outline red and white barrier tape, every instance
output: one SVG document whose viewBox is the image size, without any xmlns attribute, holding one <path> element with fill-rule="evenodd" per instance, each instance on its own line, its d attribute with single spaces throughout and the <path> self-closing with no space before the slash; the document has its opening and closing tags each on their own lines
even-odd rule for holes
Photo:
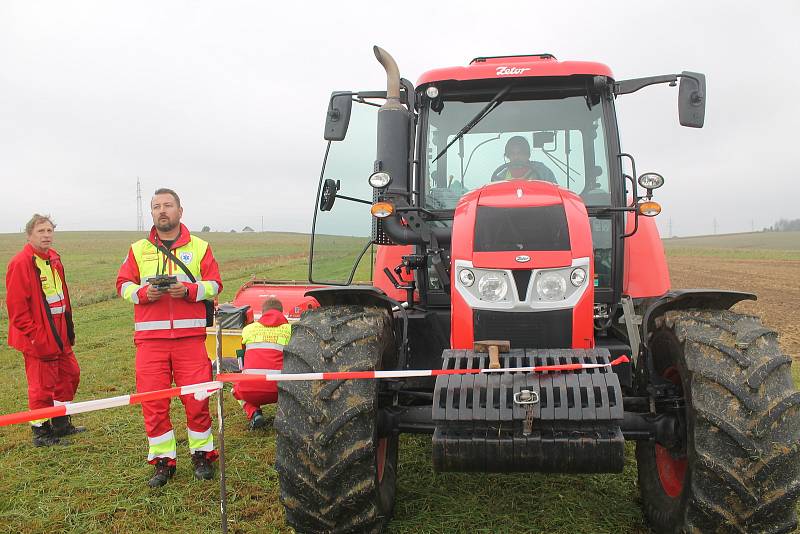
<svg viewBox="0 0 800 534">
<path fill-rule="evenodd" d="M 559 372 L 609 367 L 629 362 L 628 356 L 620 356 L 609 363 L 601 364 L 565 364 L 493 369 L 398 370 L 284 374 L 268 370 L 260 370 L 250 369 L 241 374 L 218 374 L 215 381 L 201 383 L 147 392 L 73 403 L 4 415 L 0 415 L 0 427 L 20 423 L 105 409 L 191 394 L 200 399 L 206 398 L 222 388 L 223 382 L 290 381 L 402 378 L 449 375 L 486 374 L 491 373 L 518 372 L 540 373 L 547 372 Z"/>
<path fill-rule="evenodd" d="M 458 375 L 515 372 L 541 373 L 546 372 L 559 372 L 609 367 L 629 362 L 629 357 L 622 355 L 609 363 L 601 364 L 562 364 L 526 367 L 490 369 L 462 369 L 363 371 L 283 374 L 268 370 L 245 369 L 242 374 L 221 374 L 217 375 L 218 380 L 228 382 L 279 381 L 304 381 L 362 379 L 404 378 L 449 375 Z"/>
<path fill-rule="evenodd" d="M 220 380 L 147 392 L 73 403 L 4 415 L 0 415 L 0 426 L 4 426 L 32 421 L 40 419 L 45 419 L 129 405 L 138 404 L 143 402 L 192 394 L 199 399 L 205 398 L 222 388 L 223 384 Z"/>
</svg>

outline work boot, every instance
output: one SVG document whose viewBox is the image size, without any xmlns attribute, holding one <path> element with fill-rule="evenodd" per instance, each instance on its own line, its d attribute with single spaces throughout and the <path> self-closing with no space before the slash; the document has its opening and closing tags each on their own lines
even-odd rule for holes
<svg viewBox="0 0 800 534">
<path fill-rule="evenodd" d="M 52 425 L 53 435 L 60 438 L 66 436 L 86 431 L 86 427 L 82 426 L 74 426 L 71 421 L 71 416 L 61 416 L 51 419 Z"/>
<path fill-rule="evenodd" d="M 170 465 L 170 458 L 160 458 L 156 461 L 154 474 L 148 482 L 148 486 L 152 488 L 156 488 L 164 486 L 170 478 L 172 478 L 176 471 L 176 465 Z"/>
<path fill-rule="evenodd" d="M 194 468 L 194 478 L 201 480 L 213 480 L 214 472 L 212 464 L 207 457 L 206 452 L 202 451 L 197 451 L 192 454 L 192 461 Z"/>
<path fill-rule="evenodd" d="M 31 427 L 33 435 L 33 444 L 37 447 L 59 445 L 68 445 L 69 442 L 59 439 L 59 437 L 55 436 L 49 420 L 38 426 L 33 426 Z"/>
<path fill-rule="evenodd" d="M 256 410 L 254 414 L 250 421 L 249 430 L 253 431 L 255 430 L 264 429 L 268 424 L 267 420 L 263 416 L 261 410 Z"/>
</svg>

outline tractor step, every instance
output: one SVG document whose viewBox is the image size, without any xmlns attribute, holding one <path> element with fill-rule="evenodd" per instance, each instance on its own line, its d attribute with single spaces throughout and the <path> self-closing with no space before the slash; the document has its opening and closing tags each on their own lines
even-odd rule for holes
<svg viewBox="0 0 800 534">
<path fill-rule="evenodd" d="M 624 439 L 620 426 L 623 419 L 622 393 L 619 380 L 611 367 L 554 373 L 531 373 L 517 372 L 471 375 L 450 375 L 437 377 L 434 393 L 432 416 L 436 426 L 433 438 L 433 464 L 437 471 L 524 472 L 530 471 L 583 473 L 621 472 L 624 464 Z M 609 363 L 611 359 L 608 349 L 514 349 L 500 356 L 500 368 L 508 368 L 577 363 Z M 464 350 L 446 350 L 443 354 L 443 369 L 489 368 L 488 354 Z"/>
</svg>

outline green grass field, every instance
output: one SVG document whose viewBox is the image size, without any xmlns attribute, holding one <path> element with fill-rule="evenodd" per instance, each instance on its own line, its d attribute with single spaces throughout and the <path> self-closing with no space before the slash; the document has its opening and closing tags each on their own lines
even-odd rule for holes
<svg viewBox="0 0 800 534">
<path fill-rule="evenodd" d="M 76 416 L 76 422 L 90 427 L 88 432 L 73 438 L 72 446 L 36 449 L 30 443 L 30 431 L 25 424 L 0 428 L 0 532 L 211 532 L 219 529 L 218 483 L 197 483 L 191 476 L 182 406 L 174 400 L 172 414 L 179 441 L 178 476 L 161 490 L 150 491 L 145 484 L 153 469 L 145 463 L 146 441 L 139 407 L 120 408 Z M 586 476 L 544 475 L 435 474 L 432 470 L 430 439 L 424 436 L 402 436 L 397 502 L 390 532 L 405 533 L 485 532 L 647 533 L 639 507 L 633 446 L 628 446 L 626 467 L 622 474 Z M 134 355 L 131 307 L 114 296 L 114 279 L 129 244 L 140 236 L 133 232 L 57 233 L 56 248 L 61 252 L 76 307 L 77 355 L 83 371 L 77 401 L 134 392 Z M 256 434 L 245 432 L 245 418 L 229 394 L 225 395 L 229 519 L 231 532 L 285 532 L 277 475 L 273 469 L 275 434 L 272 430 Z M 250 277 L 305 280 L 307 276 L 307 236 L 296 234 L 210 234 L 204 236 L 212 245 L 221 266 L 225 288 L 220 301 L 231 300 L 237 288 Z M 27 409 L 22 356 L 6 346 L 7 316 L 0 317 L 0 370 L 3 386 L 0 390 L 0 414 Z M 22 246 L 22 235 L 0 235 L 0 268 L 4 270 L 9 257 Z M 330 245 L 333 251 L 342 252 L 341 243 Z M 267 416 L 273 416 L 275 407 L 268 407 Z"/>
<path fill-rule="evenodd" d="M 671 238 L 663 240 L 667 256 L 682 256 L 691 255 L 695 256 L 734 259 L 771 260 L 800 260 L 800 232 L 794 232 L 761 232 L 704 236 L 680 238 Z"/>
</svg>

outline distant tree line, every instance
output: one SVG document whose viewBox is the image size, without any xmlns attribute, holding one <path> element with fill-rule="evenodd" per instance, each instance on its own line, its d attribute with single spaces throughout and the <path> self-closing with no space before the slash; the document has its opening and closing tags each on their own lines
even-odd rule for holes
<svg viewBox="0 0 800 534">
<path fill-rule="evenodd" d="M 779 219 L 774 225 L 764 230 L 768 231 L 800 231 L 800 219 L 789 220 L 783 219 Z"/>
</svg>

